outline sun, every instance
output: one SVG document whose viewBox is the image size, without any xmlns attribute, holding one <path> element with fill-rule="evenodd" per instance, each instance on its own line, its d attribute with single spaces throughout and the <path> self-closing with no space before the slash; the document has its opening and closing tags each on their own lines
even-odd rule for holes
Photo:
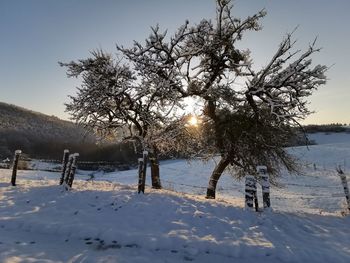
<svg viewBox="0 0 350 263">
<path fill-rule="evenodd" d="M 189 125 L 194 126 L 198 126 L 198 118 L 195 116 L 193 115 L 189 118 L 188 123 Z"/>
</svg>

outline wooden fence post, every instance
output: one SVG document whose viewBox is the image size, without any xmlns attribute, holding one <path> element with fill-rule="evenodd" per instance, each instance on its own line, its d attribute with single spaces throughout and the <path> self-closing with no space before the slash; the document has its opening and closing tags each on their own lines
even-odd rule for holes
<svg viewBox="0 0 350 263">
<path fill-rule="evenodd" d="M 62 165 L 62 170 L 60 179 L 59 184 L 62 185 L 64 181 L 65 171 L 66 173 L 67 166 L 69 155 L 69 150 L 67 149 L 64 150 Z"/>
<path fill-rule="evenodd" d="M 149 158 L 151 167 L 151 174 L 152 188 L 156 189 L 160 189 L 162 188 L 161 186 L 159 168 L 159 162 L 156 153 L 152 153 L 151 156 L 151 158 Z"/>
<path fill-rule="evenodd" d="M 65 171 L 64 180 L 65 184 L 68 185 L 69 179 L 70 171 L 72 167 L 73 158 L 73 154 L 70 154 L 68 158 L 67 166 Z"/>
<path fill-rule="evenodd" d="M 346 176 L 344 172 L 341 168 L 340 166 L 336 169 L 337 171 L 339 176 L 340 176 L 342 184 L 344 191 L 345 196 L 347 203 L 348 209 L 350 212 L 350 197 L 348 185 Z"/>
<path fill-rule="evenodd" d="M 255 177 L 251 175 L 247 175 L 245 178 L 245 207 L 248 208 L 253 208 L 255 204 L 255 210 L 258 211 L 258 201 L 257 196 L 256 179 Z"/>
<path fill-rule="evenodd" d="M 69 176 L 68 181 L 68 185 L 71 189 L 75 176 L 75 174 L 77 167 L 77 158 L 79 157 L 79 153 L 74 153 L 72 156 L 72 160 Z"/>
<path fill-rule="evenodd" d="M 22 150 L 16 150 L 15 153 L 14 157 L 13 166 L 11 181 L 12 186 L 16 186 L 16 182 L 17 170 L 19 159 L 22 152 L 20 151 Z"/>
<path fill-rule="evenodd" d="M 143 158 L 139 158 L 138 161 L 138 193 L 140 193 L 142 191 L 144 194 L 143 178 Z"/>
<path fill-rule="evenodd" d="M 146 180 L 147 165 L 148 159 L 148 151 L 143 151 L 143 170 L 142 185 L 142 190 L 143 190 L 142 192 L 144 193 L 145 186 Z"/>
<path fill-rule="evenodd" d="M 160 189 L 162 188 L 161 185 L 159 171 L 159 162 L 155 158 L 151 158 L 153 159 L 150 159 L 151 165 L 151 174 L 152 184 L 152 188 L 156 189 Z"/>
<path fill-rule="evenodd" d="M 269 176 L 267 172 L 267 167 L 265 166 L 257 166 L 257 171 L 260 176 L 261 180 L 262 191 L 263 199 L 263 205 L 264 209 L 270 208 L 270 187 Z"/>
<path fill-rule="evenodd" d="M 138 159 L 139 163 L 139 176 L 138 193 L 142 192 L 143 194 L 145 190 L 146 173 L 147 169 L 148 151 L 143 151 L 143 158 Z"/>
</svg>

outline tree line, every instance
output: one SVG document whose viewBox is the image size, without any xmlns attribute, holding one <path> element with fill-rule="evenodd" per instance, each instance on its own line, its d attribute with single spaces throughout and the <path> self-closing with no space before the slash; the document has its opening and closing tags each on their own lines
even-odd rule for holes
<svg viewBox="0 0 350 263">
<path fill-rule="evenodd" d="M 72 151 L 81 153 L 81 160 L 86 161 L 104 161 L 128 163 L 135 163 L 135 153 L 133 144 L 123 143 L 113 144 L 99 140 L 96 136 L 84 128 L 68 121 L 61 120 L 56 117 L 28 110 L 17 106 L 4 103 L 0 103 L 0 158 L 5 159 L 7 158 L 12 159 L 15 150 L 21 149 L 24 154 L 30 158 L 46 159 L 61 160 L 63 149 L 71 149 Z"/>
<path fill-rule="evenodd" d="M 308 125 L 304 126 L 305 132 L 310 133 L 315 133 L 319 132 L 328 133 L 335 132 L 333 133 L 345 132 L 349 132 L 350 130 L 350 129 L 346 124 L 338 123 L 332 123 L 330 124 L 324 124 L 314 125 L 316 124 Z"/>
</svg>

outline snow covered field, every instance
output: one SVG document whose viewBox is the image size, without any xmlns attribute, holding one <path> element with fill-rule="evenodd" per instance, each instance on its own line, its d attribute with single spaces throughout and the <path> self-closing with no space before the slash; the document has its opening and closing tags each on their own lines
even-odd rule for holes
<svg viewBox="0 0 350 263">
<path fill-rule="evenodd" d="M 94 180 L 87 181 L 92 173 L 80 171 L 71 191 L 66 191 L 58 185 L 59 173 L 36 171 L 18 171 L 17 187 L 9 186 L 11 170 L 0 170 L 0 262 L 210 262 L 214 261 L 221 262 L 350 262 L 350 215 L 344 216 L 346 209 L 345 198 L 338 195 L 343 193 L 339 177 L 334 170 L 337 165 L 342 165 L 348 172 L 350 164 L 350 134 L 325 135 L 315 134 L 318 145 L 289 149 L 305 163 L 304 175 L 298 176 L 283 175 L 279 182 L 280 186 L 271 188 L 271 202 L 273 210 L 260 213 L 247 211 L 243 208 L 244 196 L 243 182 L 233 180 L 228 174 L 224 174 L 218 185 L 218 196 L 216 200 L 205 200 L 204 195 L 214 160 L 204 163 L 200 161 L 187 162 L 182 160 L 166 161 L 161 164 L 161 179 L 165 190 L 153 190 L 148 187 L 145 195 L 138 195 L 136 190 L 137 176 L 136 170 L 110 173 L 94 173 Z"/>
</svg>

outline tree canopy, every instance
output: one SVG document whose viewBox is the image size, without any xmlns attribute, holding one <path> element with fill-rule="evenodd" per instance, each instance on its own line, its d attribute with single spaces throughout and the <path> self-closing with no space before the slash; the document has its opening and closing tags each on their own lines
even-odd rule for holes
<svg viewBox="0 0 350 263">
<path fill-rule="evenodd" d="M 260 20 L 266 15 L 265 9 L 244 19 L 233 17 L 232 12 L 233 6 L 230 0 L 218 0 L 215 20 L 204 19 L 197 24 L 191 25 L 187 20 L 174 34 L 169 35 L 167 31 L 162 32 L 159 26 L 151 28 L 151 33 L 144 43 L 135 41 L 133 46 L 129 48 L 117 46 L 120 58 L 116 61 L 102 51 L 92 53 L 93 58 L 60 65 L 67 66 L 69 76 L 82 76 L 83 82 L 76 96 L 72 96 L 67 109 L 76 120 L 101 129 L 120 128 L 124 131 L 126 126 L 131 136 L 135 129 L 139 138 L 156 148 L 170 150 L 182 148 L 188 152 L 216 155 L 220 154 L 221 160 L 213 172 L 209 189 L 214 191 L 209 197 L 215 197 L 215 186 L 223 170 L 229 165 L 234 166 L 236 175 L 255 174 L 256 165 L 266 165 L 271 173 L 277 175 L 280 168 L 284 167 L 291 171 L 296 171 L 296 162 L 285 150 L 286 141 L 295 131 L 295 127 L 300 127 L 300 120 L 304 119 L 310 112 L 307 107 L 307 99 L 318 87 L 326 82 L 325 73 L 328 67 L 321 65 L 313 66 L 311 58 L 314 53 L 319 51 L 314 40 L 304 52 L 295 49 L 291 33 L 284 37 L 273 56 L 263 68 L 255 69 L 248 49 L 239 49 L 237 45 L 247 31 L 256 31 L 261 30 Z M 201 126 L 195 133 L 184 124 L 184 116 L 180 113 L 188 97 L 198 101 L 195 107 L 201 112 Z"/>
</svg>

